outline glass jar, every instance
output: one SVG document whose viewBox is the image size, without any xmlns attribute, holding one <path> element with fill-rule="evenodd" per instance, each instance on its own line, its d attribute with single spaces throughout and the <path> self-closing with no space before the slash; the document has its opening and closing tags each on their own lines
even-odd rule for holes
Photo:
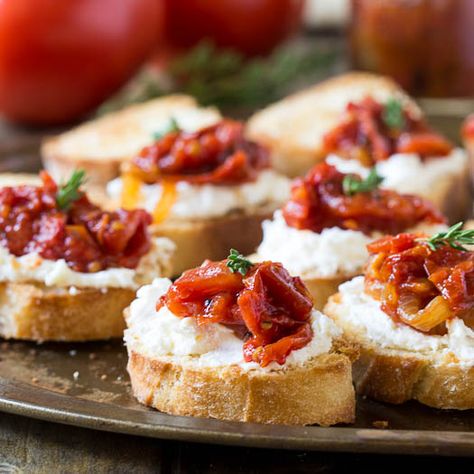
<svg viewBox="0 0 474 474">
<path fill-rule="evenodd" d="M 352 19 L 350 31 L 352 61 L 354 68 L 374 72 L 391 76 L 413 95 L 425 97 L 463 97 L 474 96 L 474 0 L 352 0 Z"/>
</svg>

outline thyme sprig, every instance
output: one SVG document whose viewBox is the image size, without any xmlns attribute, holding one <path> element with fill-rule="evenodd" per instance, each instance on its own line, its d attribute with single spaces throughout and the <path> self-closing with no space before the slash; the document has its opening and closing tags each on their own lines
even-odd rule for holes
<svg viewBox="0 0 474 474">
<path fill-rule="evenodd" d="M 67 210 L 75 200 L 76 201 L 84 194 L 80 191 L 80 187 L 84 184 L 85 180 L 85 170 L 75 170 L 67 182 L 59 187 L 56 196 L 56 202 L 59 209 L 63 210 Z"/>
<path fill-rule="evenodd" d="M 423 239 L 432 250 L 434 250 L 447 245 L 457 250 L 466 251 L 470 250 L 465 247 L 467 245 L 474 245 L 474 230 L 468 229 L 462 229 L 463 222 L 459 222 L 452 226 L 445 232 L 440 232 L 427 239 Z"/>
<path fill-rule="evenodd" d="M 153 139 L 156 141 L 160 140 L 166 135 L 170 133 L 178 132 L 181 130 L 179 125 L 175 118 L 171 117 L 169 120 L 168 124 L 162 129 L 153 133 Z"/>
<path fill-rule="evenodd" d="M 343 182 L 343 190 L 344 194 L 348 196 L 352 196 L 357 193 L 368 192 L 372 191 L 378 188 L 381 183 L 383 182 L 384 178 L 378 175 L 375 167 L 373 167 L 366 178 L 362 179 L 356 175 L 349 174 L 344 177 Z"/>
<path fill-rule="evenodd" d="M 401 102 L 394 98 L 390 98 L 387 102 L 384 107 L 382 117 L 384 122 L 388 128 L 399 131 L 404 129 L 406 125 L 406 122 L 403 110 L 403 106 Z"/>
<path fill-rule="evenodd" d="M 227 259 L 226 266 L 230 269 L 233 274 L 237 272 L 244 276 L 245 276 L 252 266 L 253 264 L 235 249 L 231 249 L 229 255 Z"/>
<path fill-rule="evenodd" d="M 219 48 L 211 42 L 204 40 L 183 55 L 172 60 L 164 71 L 158 71 L 154 68 L 146 68 L 124 89 L 100 107 L 99 115 L 119 109 L 129 104 L 141 102 L 164 95 L 176 93 L 192 94 L 201 105 L 213 105 L 221 108 L 242 109 L 262 107 L 283 97 L 295 89 L 295 84 L 311 84 L 330 75 L 341 52 L 339 46 L 315 47 L 313 42 L 311 47 L 297 43 L 290 43 L 277 49 L 268 57 L 247 58 L 232 49 Z"/>
</svg>

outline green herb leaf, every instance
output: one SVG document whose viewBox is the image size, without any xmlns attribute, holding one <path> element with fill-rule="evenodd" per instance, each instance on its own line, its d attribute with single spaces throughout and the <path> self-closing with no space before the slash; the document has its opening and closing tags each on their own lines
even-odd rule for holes
<svg viewBox="0 0 474 474">
<path fill-rule="evenodd" d="M 67 210 L 71 205 L 75 201 L 79 199 L 83 194 L 79 189 L 81 185 L 83 185 L 85 181 L 85 170 L 75 170 L 68 181 L 64 184 L 60 186 L 57 192 L 56 198 L 56 202 L 59 209 L 63 210 Z"/>
<path fill-rule="evenodd" d="M 362 179 L 355 175 L 345 175 L 343 182 L 343 191 L 345 195 L 351 196 L 355 194 L 365 192 L 369 192 L 378 188 L 381 183 L 383 182 L 384 178 L 378 175 L 375 167 L 373 167 L 368 174 L 367 178 Z"/>
<path fill-rule="evenodd" d="M 405 116 L 404 116 L 402 103 L 398 100 L 394 98 L 390 98 L 387 102 L 384 107 L 382 118 L 385 123 L 390 129 L 397 130 L 401 130 L 405 128 L 406 124 Z"/>
<path fill-rule="evenodd" d="M 422 239 L 433 251 L 443 246 L 448 245 L 453 248 L 462 251 L 470 251 L 464 245 L 474 245 L 474 230 L 462 229 L 463 222 L 459 222 L 452 226 L 445 232 L 441 232 L 434 235 L 428 239 Z"/>
<path fill-rule="evenodd" d="M 243 276 L 245 276 L 253 264 L 235 249 L 231 249 L 227 261 L 226 266 L 230 269 L 232 273 L 239 272 Z"/>
<path fill-rule="evenodd" d="M 179 132 L 180 128 L 175 118 L 171 117 L 169 120 L 169 122 L 166 127 L 159 131 L 154 132 L 153 134 L 153 138 L 156 142 L 157 141 L 161 139 L 166 135 L 170 133 Z"/>
<path fill-rule="evenodd" d="M 210 41 L 202 41 L 184 55 L 172 60 L 165 72 L 150 68 L 145 68 L 132 83 L 100 107 L 99 115 L 119 109 L 131 103 L 138 103 L 160 96 L 176 93 L 184 93 L 194 96 L 200 104 L 243 110 L 250 108 L 262 107 L 283 97 L 295 90 L 295 86 L 314 83 L 328 76 L 341 52 L 339 46 L 331 44 L 326 46 L 321 46 L 313 42 L 306 44 L 291 42 L 277 49 L 269 56 L 249 59 L 232 49 L 218 48 Z"/>
</svg>

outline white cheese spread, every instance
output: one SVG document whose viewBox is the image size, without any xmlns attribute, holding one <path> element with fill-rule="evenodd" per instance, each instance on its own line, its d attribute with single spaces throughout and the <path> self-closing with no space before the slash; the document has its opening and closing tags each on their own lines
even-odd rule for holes
<svg viewBox="0 0 474 474">
<path fill-rule="evenodd" d="M 236 336 L 232 330 L 218 323 L 214 323 L 198 326 L 194 318 L 180 318 L 176 316 L 165 306 L 156 311 L 156 303 L 160 296 L 166 292 L 171 284 L 170 280 L 161 278 L 154 280 L 152 284 L 144 286 L 139 289 L 136 299 L 132 302 L 127 320 L 128 328 L 125 332 L 125 341 L 128 348 L 152 358 L 165 356 L 182 358 L 188 357 L 189 361 L 200 366 L 211 367 L 238 365 L 244 370 L 277 370 L 287 366 L 302 365 L 313 357 L 329 352 L 332 346 L 333 339 L 341 335 L 342 331 L 327 317 L 314 309 L 312 313 L 312 325 L 314 336 L 310 343 L 298 350 L 292 351 L 283 366 L 273 362 L 264 368 L 254 362 L 248 363 L 243 361 L 243 341 Z"/>
<path fill-rule="evenodd" d="M 377 173 L 385 178 L 380 187 L 394 190 L 400 193 L 420 195 L 437 203 L 438 197 L 443 195 L 446 190 L 441 188 L 449 185 L 449 179 L 446 183 L 446 177 L 462 175 L 468 164 L 466 152 L 459 148 L 455 148 L 448 156 L 430 158 L 423 160 L 416 154 L 394 154 L 388 159 L 376 164 Z M 353 173 L 365 177 L 369 174 L 369 169 L 363 166 L 356 160 L 347 160 L 331 153 L 326 161 L 343 173 Z"/>
<path fill-rule="evenodd" d="M 257 251 L 259 260 L 269 260 L 281 262 L 292 275 L 308 276 L 320 278 L 349 277 L 361 273 L 368 257 L 366 246 L 376 238 L 380 237 L 382 233 L 375 233 L 369 237 L 360 231 L 346 230 L 335 227 L 323 229 L 322 233 L 317 233 L 310 230 L 301 230 L 293 228 L 287 225 L 280 211 L 276 211 L 273 220 L 263 221 L 263 239 Z M 416 227 L 407 231 L 425 232 L 429 234 L 447 229 L 445 225 L 421 224 Z"/>
<path fill-rule="evenodd" d="M 263 170 L 259 175 L 256 181 L 237 185 L 194 185 L 184 182 L 177 182 L 177 198 L 170 211 L 168 219 L 180 220 L 214 218 L 223 216 L 235 210 L 247 210 L 256 208 L 266 204 L 274 203 L 276 208 L 288 199 L 290 190 L 290 180 L 272 170 Z M 153 212 L 161 196 L 162 188 L 160 184 L 149 185 L 143 184 L 141 188 L 141 199 L 137 206 Z M 120 177 L 107 184 L 107 192 L 113 200 L 119 202 L 122 191 L 122 181 Z"/>
<path fill-rule="evenodd" d="M 339 286 L 339 291 L 341 298 L 337 310 L 337 316 L 344 328 L 356 333 L 383 348 L 418 352 L 422 355 L 429 355 L 433 354 L 440 359 L 450 360 L 449 355 L 454 355 L 463 365 L 474 365 L 474 331 L 465 325 L 461 319 L 455 318 L 447 323 L 448 334 L 441 336 L 424 334 L 402 323 L 397 323 L 382 310 L 379 302 L 364 292 L 364 278 L 360 276 Z"/>
<path fill-rule="evenodd" d="M 18 257 L 11 254 L 4 247 L 0 247 L 0 282 L 7 282 L 23 283 L 32 282 L 38 282 L 48 286 L 82 288 L 80 287 L 103 288 L 127 288 L 134 289 L 144 283 L 149 283 L 156 277 L 170 274 L 170 261 L 176 245 L 166 238 L 154 238 L 152 242 L 152 247 L 148 253 L 142 257 L 136 269 L 120 268 L 110 268 L 97 272 L 85 273 L 72 270 L 64 259 L 54 260 L 44 259 L 36 253 L 30 253 Z"/>
</svg>

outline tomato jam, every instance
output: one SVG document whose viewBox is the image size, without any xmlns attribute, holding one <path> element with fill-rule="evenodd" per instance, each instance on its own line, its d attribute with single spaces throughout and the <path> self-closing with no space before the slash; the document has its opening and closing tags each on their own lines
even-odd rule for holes
<svg viewBox="0 0 474 474">
<path fill-rule="evenodd" d="M 372 243 L 368 247 L 371 257 L 365 276 L 365 291 L 381 302 L 382 309 L 395 321 L 402 322 L 420 331 L 431 334 L 442 334 L 446 332 L 445 321 L 455 317 L 461 318 L 469 327 L 474 328 L 474 252 L 458 250 L 446 244 L 438 247 L 434 250 L 423 240 L 423 236 L 408 234 L 401 234 L 394 237 L 386 237 Z"/>
<path fill-rule="evenodd" d="M 259 171 L 269 166 L 269 155 L 267 150 L 261 146 L 245 139 L 243 123 L 230 120 L 223 120 L 214 125 L 195 132 L 176 131 L 168 133 L 151 145 L 143 149 L 133 160 L 129 171 L 141 179 L 144 183 L 152 184 L 168 178 L 177 181 L 184 181 L 195 184 L 233 185 L 256 180 Z"/>
<path fill-rule="evenodd" d="M 252 265 L 244 276 L 237 272 L 233 273 L 227 266 L 228 260 L 217 262 L 206 261 L 202 266 L 186 271 L 172 285 L 167 293 L 159 299 L 157 309 L 164 305 L 178 317 L 195 317 L 198 324 L 220 323 L 231 328 L 244 339 L 243 352 L 245 362 L 258 362 L 263 368 L 272 362 L 283 364 L 290 353 L 307 345 L 313 337 L 310 319 L 312 308 L 312 300 L 300 278 L 290 276 L 286 269 L 279 263 L 265 262 Z"/>
<path fill-rule="evenodd" d="M 300 229 L 306 229 L 319 232 L 326 228 L 335 227 L 360 231 L 366 234 L 370 234 L 376 231 L 392 234 L 397 234 L 422 222 L 429 223 L 442 223 L 446 220 L 430 203 L 417 196 L 403 195 L 391 190 L 381 189 L 376 189 L 366 192 L 360 192 L 353 195 L 345 195 L 343 184 L 345 175 L 332 166 L 326 163 L 319 163 L 303 178 L 299 178 L 294 182 L 291 193 L 291 198 L 283 208 L 283 216 L 288 226 Z"/>
<path fill-rule="evenodd" d="M 39 187 L 23 185 L 14 187 L 4 187 L 0 189 L 0 241 L 2 246 L 8 249 L 11 254 L 18 256 L 30 253 L 37 253 L 42 257 L 49 260 L 64 259 L 72 270 L 83 272 L 94 272 L 112 267 L 135 268 L 141 258 L 150 248 L 150 239 L 147 228 L 151 221 L 151 216 L 143 210 L 106 212 L 91 203 L 85 195 L 79 192 L 78 199 L 71 203 L 67 209 L 60 209 L 57 203 L 58 186 L 47 173 L 43 171 L 41 177 L 43 184 Z"/>
<path fill-rule="evenodd" d="M 324 136 L 324 148 L 326 153 L 335 153 L 345 158 L 358 160 L 366 167 L 372 166 L 377 162 L 385 160 L 395 153 L 411 153 L 418 154 L 421 158 L 446 156 L 453 148 L 450 142 L 430 129 L 426 122 L 422 118 L 416 117 L 396 101 L 380 104 L 370 97 L 367 97 L 358 103 L 350 102 L 347 106 L 341 123 Z"/>
</svg>

